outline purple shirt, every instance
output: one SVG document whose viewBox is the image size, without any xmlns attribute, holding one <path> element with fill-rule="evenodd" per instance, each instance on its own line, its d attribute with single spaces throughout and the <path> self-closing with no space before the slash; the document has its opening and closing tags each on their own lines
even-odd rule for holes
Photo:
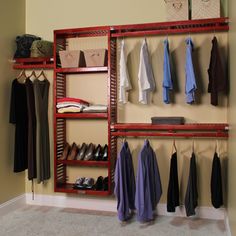
<svg viewBox="0 0 236 236">
<path fill-rule="evenodd" d="M 133 164 L 132 160 L 132 156 L 129 149 L 128 144 L 129 143 L 125 142 L 123 144 L 117 160 L 115 171 L 115 185 L 114 194 L 116 195 L 117 199 L 117 206 L 118 216 L 119 220 L 124 221 L 129 219 L 131 210 L 134 210 L 135 208 L 134 202 L 135 198 L 135 181 Z"/>
<path fill-rule="evenodd" d="M 137 210 L 137 217 L 138 221 L 144 222 L 145 221 L 149 221 L 154 219 L 154 212 L 162 194 L 162 188 L 160 176 L 158 167 L 155 153 L 150 145 L 148 140 L 146 140 L 142 149 L 139 154 L 138 163 L 138 168 L 136 182 L 135 206 Z"/>
</svg>

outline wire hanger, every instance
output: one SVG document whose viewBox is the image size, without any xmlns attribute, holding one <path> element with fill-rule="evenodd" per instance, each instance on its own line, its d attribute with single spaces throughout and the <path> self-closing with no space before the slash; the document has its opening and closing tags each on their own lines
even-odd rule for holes
<svg viewBox="0 0 236 236">
<path fill-rule="evenodd" d="M 27 77 L 26 72 L 25 74 L 25 70 L 22 70 L 17 77 L 17 80 L 21 83 L 25 83 L 25 81 Z M 24 80 L 22 81 L 20 80 L 23 76 Z"/>
<path fill-rule="evenodd" d="M 42 70 L 36 78 L 38 79 L 42 76 L 43 76 L 43 80 L 47 80 L 47 78 L 44 72 L 44 70 Z"/>
<path fill-rule="evenodd" d="M 192 141 L 192 153 L 194 153 L 194 138 Z"/>
<path fill-rule="evenodd" d="M 30 79 L 33 75 L 35 79 L 36 77 L 37 79 L 37 76 L 34 70 L 33 70 L 31 74 L 30 73 L 29 77 Z"/>
<path fill-rule="evenodd" d="M 176 145 L 175 140 L 174 138 L 173 142 L 171 155 L 175 152 L 177 152 L 177 148 Z"/>
</svg>

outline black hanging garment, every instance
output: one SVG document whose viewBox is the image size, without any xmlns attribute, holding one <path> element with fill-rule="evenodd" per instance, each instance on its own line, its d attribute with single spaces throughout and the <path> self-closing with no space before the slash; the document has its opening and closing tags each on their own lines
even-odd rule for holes
<svg viewBox="0 0 236 236">
<path fill-rule="evenodd" d="M 35 104 L 35 99 L 33 85 L 32 81 L 28 78 L 27 78 L 25 83 L 26 89 L 27 100 L 28 118 L 28 179 L 31 180 L 37 177 L 36 158 L 36 123 Z"/>
<path fill-rule="evenodd" d="M 169 180 L 167 196 L 167 211 L 170 212 L 175 212 L 175 207 L 178 206 L 179 206 L 179 190 L 178 175 L 177 158 L 177 154 L 176 152 L 172 154 L 170 166 Z"/>
<path fill-rule="evenodd" d="M 12 83 L 11 95 L 10 112 L 10 123 L 15 124 L 15 137 L 14 160 L 14 172 L 20 172 L 25 170 L 28 166 L 28 122 L 27 101 L 26 88 L 25 84 L 21 83 L 16 79 L 14 79 Z"/>
<path fill-rule="evenodd" d="M 50 177 L 50 149 L 49 134 L 48 113 L 48 101 L 49 87 L 50 83 L 46 78 L 42 81 L 38 80 L 40 79 L 35 79 L 33 83 L 34 87 L 35 97 L 36 115 L 37 121 L 37 143 L 38 151 L 37 156 L 38 154 L 37 160 L 38 172 L 37 176 L 39 184 L 42 181 L 48 180 Z"/>
<path fill-rule="evenodd" d="M 187 188 L 185 197 L 185 201 L 186 215 L 189 216 L 195 215 L 195 208 L 197 207 L 198 203 L 198 198 L 197 183 L 197 179 L 196 160 L 195 155 L 193 152 L 191 158 L 190 163 L 189 176 Z"/>
<path fill-rule="evenodd" d="M 222 185 L 221 168 L 220 158 L 218 156 L 216 152 L 215 152 L 212 164 L 211 184 L 211 198 L 212 204 L 215 208 L 219 208 L 222 204 L 223 206 L 223 200 Z"/>
<path fill-rule="evenodd" d="M 208 71 L 209 77 L 208 92 L 211 93 L 211 104 L 215 106 L 219 105 L 218 104 L 218 93 L 221 92 L 227 92 L 228 81 L 227 80 L 227 76 L 224 74 L 221 60 L 219 51 L 218 46 L 217 38 L 215 36 L 212 41 L 212 47 L 211 54 L 210 63 Z"/>
</svg>

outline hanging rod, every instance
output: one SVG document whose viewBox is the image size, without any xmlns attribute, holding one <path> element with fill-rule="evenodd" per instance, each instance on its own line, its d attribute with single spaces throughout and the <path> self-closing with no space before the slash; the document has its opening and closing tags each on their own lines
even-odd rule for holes
<svg viewBox="0 0 236 236">
<path fill-rule="evenodd" d="M 114 37 L 127 37 L 125 36 L 134 37 L 140 36 L 157 35 L 179 34 L 190 33 L 212 32 L 221 31 L 229 31 L 229 20 L 226 16 L 225 18 L 216 18 L 210 19 L 194 20 L 180 21 L 170 22 L 166 22 L 150 23 L 144 24 L 128 25 L 112 26 L 111 29 L 112 33 L 111 36 Z"/>
<path fill-rule="evenodd" d="M 113 136 L 122 137 L 163 137 L 180 137 L 189 138 L 193 137 L 206 138 L 228 138 L 228 133 L 222 132 L 188 132 L 190 133 L 184 132 L 175 132 L 171 131 L 167 132 L 140 132 L 136 131 L 131 132 L 121 131 L 113 131 L 115 132 L 111 132 L 112 137 Z"/>
<path fill-rule="evenodd" d="M 159 125 L 146 123 L 119 123 L 111 125 L 112 135 L 115 136 L 148 136 L 171 137 L 205 137 L 220 138 L 218 137 L 227 138 L 228 136 L 228 128 L 229 130 L 228 124 L 224 123 L 205 123 L 189 124 L 177 125 L 163 124 Z"/>
</svg>

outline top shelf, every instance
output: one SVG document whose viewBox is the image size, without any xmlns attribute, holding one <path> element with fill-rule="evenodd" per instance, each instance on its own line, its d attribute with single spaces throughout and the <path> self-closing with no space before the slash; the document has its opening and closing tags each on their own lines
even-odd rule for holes
<svg viewBox="0 0 236 236">
<path fill-rule="evenodd" d="M 123 37 L 127 36 L 132 37 L 151 35 L 163 35 L 172 34 L 195 33 L 213 32 L 220 31 L 229 31 L 229 20 L 227 16 L 222 18 L 218 18 L 204 19 L 194 20 L 178 21 L 168 22 L 148 23 L 144 24 L 126 25 L 119 25 L 111 27 L 111 37 Z"/>
</svg>

